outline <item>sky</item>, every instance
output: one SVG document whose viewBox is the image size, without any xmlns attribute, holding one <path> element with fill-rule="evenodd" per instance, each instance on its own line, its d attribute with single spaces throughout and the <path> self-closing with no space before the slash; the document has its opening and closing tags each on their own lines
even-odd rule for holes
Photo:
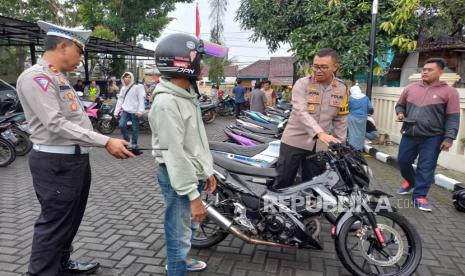
<svg viewBox="0 0 465 276">
<path fill-rule="evenodd" d="M 247 39 L 252 35 L 252 30 L 241 30 L 239 22 L 234 21 L 236 12 L 240 5 L 240 1 L 236 0 L 229 0 L 227 10 L 223 21 L 224 29 L 223 36 L 225 41 L 225 45 L 229 48 L 229 58 L 234 60 L 239 66 L 244 66 L 252 63 L 260 59 L 268 59 L 272 56 L 289 56 L 292 54 L 287 51 L 290 45 L 283 45 L 282 48 L 273 53 L 268 50 L 265 40 L 254 43 Z M 174 19 L 167 25 L 160 38 L 169 34 L 182 32 L 186 33 L 195 34 L 195 10 L 196 2 L 188 4 L 176 4 L 176 9 L 168 15 Z M 208 40 L 210 31 L 210 22 L 209 18 L 210 10 L 208 0 L 198 0 L 201 25 L 201 38 Z M 157 43 L 144 41 L 143 46 L 148 49 L 155 49 Z"/>
</svg>

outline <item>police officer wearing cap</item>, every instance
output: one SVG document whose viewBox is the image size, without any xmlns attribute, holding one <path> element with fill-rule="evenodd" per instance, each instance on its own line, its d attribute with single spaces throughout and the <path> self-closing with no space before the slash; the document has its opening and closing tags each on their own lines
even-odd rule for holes
<svg viewBox="0 0 465 276">
<path fill-rule="evenodd" d="M 129 144 L 123 140 L 111 138 L 94 132 L 82 105 L 73 88 L 63 73 L 75 70 L 78 65 L 91 31 L 70 29 L 40 21 L 38 26 L 47 33 L 44 43 L 45 54 L 36 64 L 22 73 L 17 82 L 17 91 L 32 131 L 30 138 L 34 145 L 29 161 L 33 184 L 41 209 L 40 215 L 34 226 L 34 233 L 28 275 L 41 275 L 52 276 L 61 273 L 92 273 L 98 269 L 99 263 L 83 263 L 70 260 L 73 239 L 76 234 L 84 214 L 91 182 L 91 171 L 89 161 L 91 146 L 103 147 L 116 158 L 123 159 L 135 156 L 125 147 Z"/>
<path fill-rule="evenodd" d="M 293 108 L 288 122 L 281 139 L 280 153 L 277 163 L 278 178 L 274 186 L 275 190 L 292 186 L 300 165 L 302 168 L 302 181 L 307 181 L 324 172 L 325 168 L 325 162 L 307 157 L 321 150 L 326 150 L 329 143 L 340 143 L 346 139 L 348 122 L 348 95 L 347 85 L 334 77 L 339 67 L 337 54 L 334 50 L 326 48 L 317 52 L 313 61 L 313 76 L 300 78 L 294 85 L 292 92 L 292 104 Z"/>
</svg>

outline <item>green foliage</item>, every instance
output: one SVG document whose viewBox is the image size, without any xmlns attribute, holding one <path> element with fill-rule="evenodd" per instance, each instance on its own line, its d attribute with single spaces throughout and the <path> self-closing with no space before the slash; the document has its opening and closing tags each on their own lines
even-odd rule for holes
<svg viewBox="0 0 465 276">
<path fill-rule="evenodd" d="M 158 37 L 165 26 L 172 20 L 167 16 L 170 11 L 174 10 L 176 3 L 183 2 L 192 2 L 192 0 L 134 0 L 130 1 L 116 0 L 104 0 L 100 1 L 94 0 L 78 0 L 80 18 L 85 27 L 92 29 L 99 25 L 103 25 L 114 33 L 119 41 L 134 44 L 143 39 L 153 41 Z"/>
<path fill-rule="evenodd" d="M 268 47 L 273 51 L 278 49 L 282 43 L 290 43 L 291 51 L 295 53 L 298 61 L 305 64 L 311 64 L 315 53 L 322 48 L 332 48 L 338 52 L 341 58 L 341 73 L 346 76 L 352 78 L 356 72 L 361 72 L 367 70 L 369 46 L 369 38 L 371 26 L 371 1 L 359 1 L 351 0 L 341 1 L 315 0 L 309 1 L 242 0 L 236 19 L 240 20 L 242 28 L 254 30 L 252 40 L 264 39 L 267 43 Z M 384 31 L 378 31 L 377 40 L 377 54 L 380 55 L 382 51 L 390 47 L 391 35 Z M 384 12 L 378 14 L 382 23 L 394 9 L 394 0 L 387 0 L 380 3 L 379 10 Z"/>
<path fill-rule="evenodd" d="M 101 25 L 97 25 L 93 30 L 92 32 L 92 36 L 104 39 L 113 41 L 117 41 L 117 37 L 116 36 L 113 32 Z"/>
<path fill-rule="evenodd" d="M 11 17 L 28 21 L 35 22 L 38 20 L 43 20 L 63 25 L 74 26 L 77 24 L 77 12 L 72 0 L 0 0 L 0 15 Z M 13 46 L 15 47 L 3 47 L 0 53 L 0 61 L 2 65 L 2 73 L 10 74 L 18 76 L 24 69 L 24 64 L 28 55 L 28 47 Z"/>
<path fill-rule="evenodd" d="M 391 43 L 402 51 L 407 52 L 413 51 L 416 47 L 420 39 L 431 38 L 437 38 L 441 36 L 454 36 L 460 38 L 464 35 L 465 15 L 465 1 L 461 0 L 395 0 L 395 9 L 385 21 L 380 25 L 381 29 L 394 36 Z"/>
</svg>

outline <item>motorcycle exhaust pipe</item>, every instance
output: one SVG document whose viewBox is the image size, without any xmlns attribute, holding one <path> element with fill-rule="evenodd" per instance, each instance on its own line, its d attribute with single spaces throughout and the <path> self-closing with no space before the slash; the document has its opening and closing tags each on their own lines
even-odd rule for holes
<svg viewBox="0 0 465 276">
<path fill-rule="evenodd" d="M 292 246 L 261 240 L 255 239 L 250 237 L 243 233 L 240 229 L 233 225 L 233 222 L 231 221 L 220 213 L 213 207 L 207 203 L 203 202 L 207 210 L 207 216 L 214 221 L 222 228 L 232 234 L 236 237 L 250 244 L 261 245 L 290 248 Z"/>
</svg>

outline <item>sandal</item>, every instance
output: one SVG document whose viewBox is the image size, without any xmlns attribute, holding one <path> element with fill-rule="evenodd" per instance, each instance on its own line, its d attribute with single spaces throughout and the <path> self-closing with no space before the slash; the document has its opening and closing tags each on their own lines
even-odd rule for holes
<svg viewBox="0 0 465 276">
<path fill-rule="evenodd" d="M 204 271 L 207 267 L 207 264 L 204 262 L 199 260 L 193 259 L 191 259 L 191 263 L 190 264 L 186 264 L 187 270 L 189 272 L 200 272 Z M 165 268 L 165 270 L 168 271 L 168 266 L 166 263 Z M 201 264 L 202 265 L 198 267 L 194 267 L 199 264 Z"/>
</svg>

